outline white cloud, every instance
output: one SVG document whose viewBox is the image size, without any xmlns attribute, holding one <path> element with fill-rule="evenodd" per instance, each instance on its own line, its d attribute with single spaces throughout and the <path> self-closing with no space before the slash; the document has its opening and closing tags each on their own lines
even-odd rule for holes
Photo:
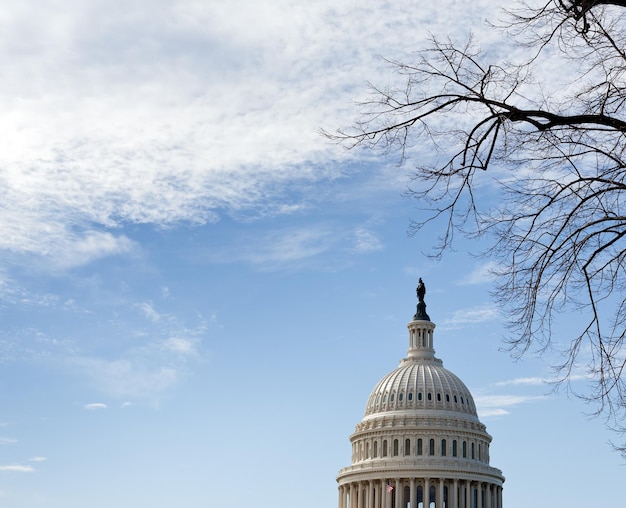
<svg viewBox="0 0 626 508">
<path fill-rule="evenodd" d="M 356 229 L 354 233 L 354 248 L 357 252 L 364 253 L 383 250 L 383 246 L 379 238 L 372 232 L 366 229 L 361 227 Z"/>
<path fill-rule="evenodd" d="M 534 386 L 555 384 L 559 383 L 560 379 L 556 377 L 523 377 L 521 378 L 517 378 L 496 382 L 494 386 Z M 592 379 L 591 374 L 579 373 L 572 373 L 567 378 L 567 382 L 586 381 Z"/>
<path fill-rule="evenodd" d="M 497 386 L 509 386 L 532 385 L 530 386 L 544 385 L 548 383 L 553 382 L 549 379 L 540 377 L 526 377 L 522 378 L 517 378 L 509 380 L 501 381 L 494 384 Z"/>
<path fill-rule="evenodd" d="M 70 365 L 80 370 L 90 381 L 93 386 L 106 395 L 117 398 L 144 398 L 151 399 L 156 398 L 178 381 L 179 376 L 176 367 L 158 365 L 157 362 L 138 359 L 133 360 L 129 359 L 110 360 L 98 358 L 77 358 L 70 360 Z"/>
<path fill-rule="evenodd" d="M 196 340 L 191 339 L 187 338 L 177 337 L 171 337 L 163 342 L 163 348 L 166 350 L 181 354 L 187 355 L 196 353 Z"/>
<path fill-rule="evenodd" d="M 480 417 L 497 416 L 501 416 L 509 414 L 508 408 L 522 404 L 547 399 L 547 396 L 529 396 L 507 395 L 482 395 L 473 397 L 477 407 L 477 411 Z"/>
<path fill-rule="evenodd" d="M 0 445 L 8 445 L 17 443 L 17 440 L 12 438 L 6 438 L 0 437 Z"/>
<path fill-rule="evenodd" d="M 464 278 L 458 284 L 465 285 L 475 285 L 489 283 L 493 282 L 494 278 L 492 271 L 497 268 L 497 264 L 491 261 L 482 264 L 476 267 Z"/>
<path fill-rule="evenodd" d="M 479 32 L 486 12 L 494 13 L 488 0 L 448 9 L 413 0 L 401 5 L 323 0 L 312 2 L 234 0 L 223 5 L 216 2 L 140 0 L 131 4 L 69 0 L 61 10 L 31 0 L 5 4 L 0 22 L 0 55 L 7 71 L 0 85 L 1 128 L 4 148 L 0 154 L 0 179 L 3 205 L 0 211 L 0 250 L 51 257 L 61 268 L 84 264 L 97 257 L 130 252 L 134 247 L 127 237 L 112 234 L 113 228 L 130 222 L 166 226 L 183 220 L 197 225 L 217 220 L 221 213 L 237 214 L 243 211 L 290 213 L 301 208 L 303 199 L 286 191 L 294 184 L 305 184 L 336 177 L 344 170 L 338 160 L 364 155 L 343 153 L 318 135 L 320 125 L 330 129 L 350 124 L 355 114 L 353 100 L 366 95 L 365 81 L 389 82 L 388 68 L 381 56 L 402 58 L 412 54 L 428 31 L 446 33 L 456 25 L 463 34 L 468 26 Z M 370 237 L 359 246 L 375 246 Z"/>
<path fill-rule="evenodd" d="M 510 412 L 502 408 L 478 408 L 478 413 L 481 418 L 504 416 L 511 414 Z"/>
<path fill-rule="evenodd" d="M 440 326 L 444 329 L 454 329 L 461 328 L 468 325 L 480 323 L 497 319 L 499 318 L 499 313 L 497 308 L 491 304 L 486 306 L 479 306 L 460 310 L 455 312 L 452 317 L 444 320 Z"/>
<path fill-rule="evenodd" d="M 45 457 L 40 456 L 36 456 L 29 459 L 32 462 L 43 462 L 47 460 L 47 458 Z"/>
<path fill-rule="evenodd" d="M 84 409 L 89 410 L 95 410 L 106 409 L 108 406 L 106 404 L 102 403 L 89 403 L 91 404 L 86 404 L 84 407 Z"/>
<path fill-rule="evenodd" d="M 161 316 L 154 308 L 151 302 L 143 302 L 136 305 L 150 321 L 155 322 L 160 322 Z"/>
<path fill-rule="evenodd" d="M 23 472 L 28 473 L 33 472 L 35 471 L 34 467 L 33 467 L 29 465 L 23 466 L 25 465 L 0 465 L 0 472 Z"/>
<path fill-rule="evenodd" d="M 242 246 L 238 254 L 227 254 L 224 259 L 230 261 L 237 259 L 244 259 L 256 265 L 271 269 L 301 262 L 328 251 L 337 240 L 331 229 L 318 226 L 305 229 L 295 229 L 289 228 L 269 233 L 253 241 L 248 241 L 245 246 Z"/>
</svg>

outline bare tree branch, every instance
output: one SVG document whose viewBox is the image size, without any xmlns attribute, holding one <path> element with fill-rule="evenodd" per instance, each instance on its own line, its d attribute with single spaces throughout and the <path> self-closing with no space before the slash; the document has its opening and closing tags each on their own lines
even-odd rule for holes
<svg viewBox="0 0 626 508">
<path fill-rule="evenodd" d="M 416 147 L 431 147 L 435 163 L 418 165 L 408 195 L 416 198 L 428 213 L 410 224 L 412 234 L 434 220 L 443 219 L 443 230 L 434 256 L 440 256 L 453 245 L 456 233 L 473 237 L 491 234 L 492 246 L 484 255 L 499 262 L 494 298 L 505 308 L 512 334 L 508 343 L 514 355 L 558 349 L 563 357 L 553 366 L 561 381 L 572 389 L 572 375 L 583 372 L 590 381 L 589 391 L 575 392 L 595 405 L 597 412 L 615 432 L 626 435 L 626 388 L 623 376 L 626 365 L 626 96 L 626 1 L 547 0 L 542 6 L 509 13 L 510 23 L 503 28 L 528 51 L 526 62 L 490 64 L 470 40 L 461 45 L 433 38 L 412 63 L 390 61 L 404 85 L 398 88 L 371 88 L 371 97 L 360 105 L 363 113 L 353 127 L 324 135 L 349 148 L 364 147 L 399 153 L 404 162 Z M 532 76 L 555 50 L 571 65 L 571 78 L 565 92 L 548 79 L 536 82 Z M 499 206 L 485 206 L 475 186 L 488 170 L 500 188 Z M 566 340 L 554 331 L 563 313 L 574 312 L 582 319 L 578 333 Z M 626 453 L 626 445 L 615 446 Z"/>
</svg>

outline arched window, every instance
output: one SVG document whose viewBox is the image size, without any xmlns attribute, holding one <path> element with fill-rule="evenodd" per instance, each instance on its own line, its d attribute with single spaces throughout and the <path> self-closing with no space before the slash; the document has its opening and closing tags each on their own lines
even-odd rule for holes
<svg viewBox="0 0 626 508">
<path fill-rule="evenodd" d="M 458 400 L 456 395 L 455 394 L 453 398 L 454 402 L 454 403 L 458 403 Z"/>
<path fill-rule="evenodd" d="M 417 441 L 417 455 L 422 455 L 423 453 L 423 442 L 421 438 L 420 437 Z"/>
<path fill-rule="evenodd" d="M 437 401 L 441 401 L 442 400 L 441 393 L 437 393 Z"/>
<path fill-rule="evenodd" d="M 434 454 L 435 456 L 435 441 L 434 439 L 430 439 L 429 442 L 429 455 L 433 456 Z"/>
<path fill-rule="evenodd" d="M 430 392 L 428 392 L 427 396 L 427 400 L 430 401 L 432 400 L 432 393 Z"/>
<path fill-rule="evenodd" d="M 421 401 L 422 399 L 422 392 L 418 392 L 418 400 Z"/>
<path fill-rule="evenodd" d="M 393 456 L 398 456 L 399 454 L 399 443 L 398 439 L 394 439 L 393 444 Z"/>
<path fill-rule="evenodd" d="M 393 402 L 394 400 L 394 394 L 393 392 L 390 396 L 390 402 Z"/>
<path fill-rule="evenodd" d="M 453 457 L 457 457 L 457 440 L 453 440 L 452 445 L 452 455 Z"/>
<path fill-rule="evenodd" d="M 388 447 L 387 440 L 383 440 L 383 443 L 382 456 L 385 457 L 388 455 Z"/>
<path fill-rule="evenodd" d="M 376 441 L 374 441 L 373 448 L 373 457 L 376 458 L 378 457 L 378 442 Z"/>
<path fill-rule="evenodd" d="M 467 458 L 467 445 L 466 441 L 463 441 L 462 444 L 462 456 L 463 458 Z"/>
<path fill-rule="evenodd" d="M 408 438 L 405 439 L 404 448 L 404 455 L 406 456 L 410 455 L 410 439 Z"/>
<path fill-rule="evenodd" d="M 471 444 L 471 459 L 474 460 L 475 458 L 475 444 L 473 441 Z"/>
<path fill-rule="evenodd" d="M 368 441 L 366 444 L 366 459 L 369 459 L 370 457 L 370 444 Z"/>
<path fill-rule="evenodd" d="M 446 456 L 447 454 L 447 444 L 446 439 L 442 439 L 441 444 L 441 454 L 442 456 Z"/>
<path fill-rule="evenodd" d="M 446 402 L 450 402 L 450 398 L 449 394 L 446 394 Z"/>
<path fill-rule="evenodd" d="M 398 397 L 398 400 L 401 401 L 403 400 L 403 393 L 400 393 Z"/>
<path fill-rule="evenodd" d="M 413 394 L 414 393 L 410 392 L 408 394 L 408 401 L 412 401 L 413 399 Z"/>
</svg>

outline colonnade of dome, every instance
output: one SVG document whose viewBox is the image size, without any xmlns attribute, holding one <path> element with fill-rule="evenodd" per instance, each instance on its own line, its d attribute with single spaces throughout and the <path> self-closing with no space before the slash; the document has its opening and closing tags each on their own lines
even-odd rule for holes
<svg viewBox="0 0 626 508">
<path fill-rule="evenodd" d="M 502 508 L 502 487 L 504 480 L 501 471 L 489 465 L 489 447 L 492 439 L 478 418 L 473 398 L 466 386 L 456 375 L 444 368 L 441 360 L 435 357 L 434 342 L 435 325 L 428 316 L 423 298 L 426 289 L 420 279 L 421 295 L 414 318 L 407 326 L 409 331 L 409 347 L 406 358 L 402 359 L 399 366 L 381 379 L 370 394 L 363 418 L 350 437 L 352 445 L 352 464 L 340 471 L 337 478 L 339 493 L 339 508 Z"/>
</svg>

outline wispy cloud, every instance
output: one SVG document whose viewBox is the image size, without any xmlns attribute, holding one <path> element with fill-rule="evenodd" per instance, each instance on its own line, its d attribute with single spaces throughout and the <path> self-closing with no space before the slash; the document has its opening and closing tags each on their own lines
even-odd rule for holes
<svg viewBox="0 0 626 508">
<path fill-rule="evenodd" d="M 523 386 L 527 385 L 534 386 L 545 385 L 554 381 L 547 378 L 537 377 L 524 377 L 522 378 L 517 378 L 509 380 L 501 381 L 495 383 L 495 386 Z"/>
<path fill-rule="evenodd" d="M 145 317 L 154 322 L 160 322 L 161 316 L 155 309 L 151 302 L 144 302 L 136 304 L 136 307 L 140 309 L 145 316 Z"/>
<path fill-rule="evenodd" d="M 171 337 L 162 342 L 162 347 L 166 350 L 185 355 L 196 354 L 197 340 L 188 338 L 180 337 Z"/>
<path fill-rule="evenodd" d="M 498 265 L 494 262 L 489 261 L 482 264 L 476 267 L 463 278 L 459 282 L 460 285 L 476 285 L 480 284 L 489 283 L 494 280 L 494 276 L 492 272 Z"/>
<path fill-rule="evenodd" d="M 173 386 L 179 380 L 179 374 L 176 368 L 169 366 L 163 366 L 142 362 L 138 360 L 126 359 L 109 360 L 101 358 L 76 358 L 71 360 L 71 365 L 81 371 L 90 381 L 93 387 L 109 396 L 122 399 L 129 398 L 152 399 L 158 397 L 164 391 Z"/>
<path fill-rule="evenodd" d="M 484 10 L 492 8 L 487 0 L 472 3 L 472 8 L 447 12 L 414 0 L 398 6 L 327 0 L 295 4 L 287 0 L 262 3 L 246 0 L 232 0 L 225 8 L 216 3 L 181 0 L 151 2 L 140 0 L 122 11 L 108 5 L 71 1 L 71 9 L 47 9 L 29 0 L 4 5 L 0 28 L 0 58 L 12 62 L 10 76 L 5 76 L 0 91 L 4 148 L 0 154 L 2 195 L 0 249 L 18 254 L 31 253 L 54 261 L 58 267 L 77 266 L 103 256 L 131 252 L 135 246 L 123 235 L 113 235 L 114 228 L 129 223 L 169 225 L 182 221 L 197 225 L 216 221 L 224 214 L 235 216 L 242 212 L 288 214 L 301 209 L 306 199 L 285 191 L 293 188 L 308 196 L 307 184 L 332 180 L 348 170 L 341 162 L 368 155 L 341 152 L 317 133 L 320 125 L 330 129 L 350 124 L 354 115 L 353 100 L 366 95 L 366 80 L 387 82 L 389 70 L 383 57 L 400 58 L 410 55 L 423 35 L 414 30 L 420 19 L 428 20 L 429 31 L 445 33 L 482 23 Z M 371 238 L 362 238 L 357 247 L 378 248 Z M 30 13 L 35 9 L 42 14 L 34 19 Z M 408 8 L 415 16 L 405 16 Z"/>
<path fill-rule="evenodd" d="M 494 383 L 494 385 L 499 387 L 506 386 L 529 386 L 552 385 L 557 384 L 562 380 L 557 377 L 522 377 L 508 380 L 505 380 Z M 568 382 L 584 381 L 592 378 L 591 374 L 581 373 L 571 373 L 567 378 Z"/>
<path fill-rule="evenodd" d="M 109 406 L 103 403 L 91 403 L 84 406 L 82 407 L 87 410 L 98 410 L 105 409 Z"/>
<path fill-rule="evenodd" d="M 40 456 L 36 456 L 29 459 L 32 462 L 37 462 L 37 463 L 46 461 L 48 459 L 45 457 Z"/>
<path fill-rule="evenodd" d="M 35 471 L 35 467 L 28 465 L 0 465 L 0 472 L 11 472 L 30 473 Z"/>
<path fill-rule="evenodd" d="M 354 232 L 354 250 L 360 253 L 365 253 L 383 250 L 383 244 L 375 233 L 363 227 L 359 227 Z"/>
<path fill-rule="evenodd" d="M 126 254 L 133 251 L 135 247 L 135 243 L 124 235 L 116 236 L 108 232 L 96 231 L 88 231 L 80 236 L 74 237 L 70 236 L 68 240 L 59 243 L 49 250 L 49 258 L 52 258 L 55 265 L 60 268 L 70 268 L 87 264 L 97 259 L 113 255 Z M 48 254 L 44 251 L 40 251 L 41 253 Z"/>
<path fill-rule="evenodd" d="M 454 329 L 461 328 L 468 325 L 475 324 L 498 319 L 499 315 L 498 309 L 493 305 L 487 305 L 458 310 L 451 317 L 443 320 L 441 327 L 445 329 Z"/>
<path fill-rule="evenodd" d="M 525 395 L 521 396 L 517 395 L 481 395 L 473 397 L 476 403 L 478 414 L 482 417 L 501 416 L 509 414 L 508 408 L 510 408 L 518 405 L 547 399 L 548 397 L 544 395 L 539 396 L 531 395 Z"/>
<path fill-rule="evenodd" d="M 222 261 L 244 260 L 267 270 L 281 269 L 301 263 L 328 251 L 338 240 L 331 229 L 323 226 L 315 226 L 305 229 L 288 228 L 270 232 L 259 236 L 251 242 L 249 238 L 241 245 L 237 246 L 236 252 L 224 252 L 219 256 Z"/>
<path fill-rule="evenodd" d="M 6 438 L 0 437 L 0 445 L 9 445 L 17 443 L 17 440 L 12 438 Z"/>
</svg>

